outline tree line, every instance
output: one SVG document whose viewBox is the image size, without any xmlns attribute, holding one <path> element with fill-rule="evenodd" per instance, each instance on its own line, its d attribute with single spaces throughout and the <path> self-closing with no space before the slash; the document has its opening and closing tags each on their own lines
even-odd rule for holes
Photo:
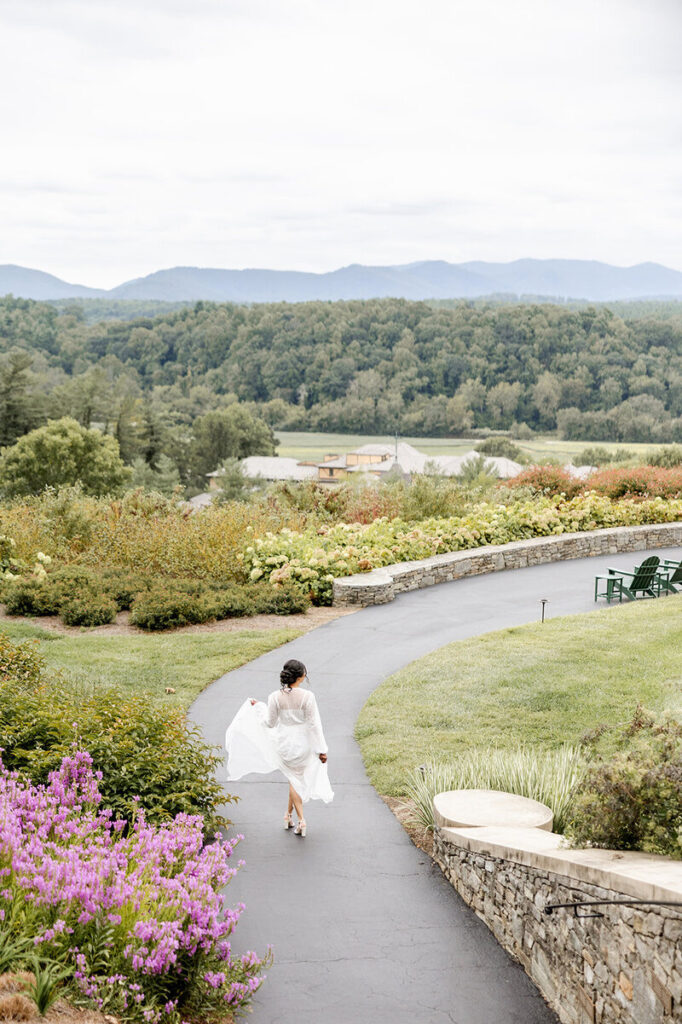
<svg viewBox="0 0 682 1024">
<path fill-rule="evenodd" d="M 261 304 L 249 306 L 200 302 L 153 316 L 91 322 L 76 304 L 61 306 L 9 297 L 0 300 L 0 444 L 7 445 L 50 418 L 68 415 L 85 427 L 98 426 L 117 438 L 124 461 L 157 468 L 161 455 L 170 461 L 184 484 L 199 480 L 201 420 L 210 411 L 240 410 L 254 421 L 285 429 L 459 437 L 481 428 L 509 431 L 521 437 L 554 430 L 567 439 L 659 442 L 682 441 L 682 313 L 673 305 L 619 316 L 608 307 L 567 308 L 559 305 L 458 302 L 448 306 L 398 300 Z"/>
</svg>

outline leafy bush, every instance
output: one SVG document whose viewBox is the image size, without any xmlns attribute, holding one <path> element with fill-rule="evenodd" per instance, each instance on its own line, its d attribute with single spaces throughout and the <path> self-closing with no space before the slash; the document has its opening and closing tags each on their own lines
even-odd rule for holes
<svg viewBox="0 0 682 1024">
<path fill-rule="evenodd" d="M 433 800 L 436 794 L 457 789 L 491 789 L 527 797 L 549 806 L 554 816 L 554 831 L 562 831 L 565 825 L 572 795 L 584 774 L 584 763 L 579 747 L 565 746 L 553 751 L 539 752 L 526 746 L 514 751 L 499 750 L 471 751 L 454 761 L 446 764 L 433 761 L 412 772 L 406 789 L 415 806 L 413 823 L 431 831 L 434 826 Z"/>
<path fill-rule="evenodd" d="M 658 449 L 650 453 L 647 460 L 650 465 L 665 468 L 674 468 L 682 465 L 682 445 L 670 445 L 670 446 Z"/>
<path fill-rule="evenodd" d="M 118 611 L 130 610 L 133 602 L 137 594 L 145 592 L 150 588 L 152 580 L 150 576 L 121 569 L 106 569 L 100 575 L 100 585 L 103 590 L 115 603 Z"/>
<path fill-rule="evenodd" d="M 22 687 L 26 686 L 30 687 L 38 685 L 41 680 L 45 667 L 45 661 L 38 651 L 37 641 L 29 640 L 18 643 L 13 643 L 6 633 L 0 631 L 0 686 L 9 680 Z"/>
<path fill-rule="evenodd" d="M 257 587 L 234 586 L 215 593 L 216 618 L 221 619 L 242 617 L 256 614 L 257 609 L 255 596 L 257 592 Z"/>
<path fill-rule="evenodd" d="M 640 467 L 602 470 L 590 476 L 587 486 L 594 492 L 605 495 L 614 500 L 625 498 L 651 498 L 658 497 L 668 499 L 682 497 L 682 467 L 674 468 L 660 468 L 644 466 Z"/>
<path fill-rule="evenodd" d="M 255 538 L 245 549 L 241 559 L 251 581 L 268 581 L 273 584 L 290 583 L 298 587 L 318 604 L 332 603 L 332 579 L 403 561 L 425 558 L 443 552 L 471 549 L 490 544 L 503 544 L 516 540 L 617 526 L 676 521 L 682 518 L 682 500 L 613 501 L 592 492 L 567 500 L 561 496 L 513 500 L 508 504 L 485 502 L 472 505 L 464 515 L 422 520 L 418 523 L 381 519 L 367 525 L 355 523 L 308 529 L 300 533 L 286 529 Z"/>
<path fill-rule="evenodd" d="M 257 532 L 280 529 L 284 525 L 296 528 L 304 527 L 306 516 L 266 501 L 259 505 L 230 502 L 196 512 L 158 494 L 129 493 L 119 500 L 101 499 L 85 496 L 75 487 L 11 502 L 0 507 L 0 532 L 10 536 L 16 541 L 16 558 L 31 564 L 39 550 L 47 552 L 56 560 L 72 564 L 77 561 L 80 568 L 91 567 L 99 574 L 103 567 L 159 577 L 190 577 L 228 584 L 240 578 L 240 567 L 236 557 L 242 547 L 246 529 L 249 525 Z"/>
<path fill-rule="evenodd" d="M 507 458 L 515 462 L 523 463 L 527 461 L 527 457 L 520 447 L 506 437 L 502 436 L 491 436 L 481 442 L 476 442 L 476 449 L 479 453 L 490 456 Z"/>
<path fill-rule="evenodd" d="M 138 595 L 132 606 L 130 622 L 142 628 L 153 631 L 165 630 L 175 627 L 206 622 L 217 617 L 220 605 L 215 596 L 209 593 L 193 593 L 171 586 L 158 585 Z"/>
<path fill-rule="evenodd" d="M 310 604 L 310 597 L 299 588 L 290 584 L 275 586 L 266 583 L 211 589 L 200 581 L 174 580 L 166 584 L 153 586 L 148 590 L 137 595 L 132 607 L 131 622 L 143 629 L 158 631 L 186 625 L 202 623 L 210 620 L 248 616 L 260 613 L 285 615 L 305 612 Z"/>
<path fill-rule="evenodd" d="M 85 626 L 92 627 L 107 624 L 113 621 L 116 615 L 117 607 L 116 603 L 104 593 L 86 592 L 82 597 L 70 599 L 61 605 L 61 617 L 66 625 L 75 626 Z"/>
<path fill-rule="evenodd" d="M 369 483 L 359 474 L 341 484 L 330 487 L 311 480 L 297 482 L 287 481 L 274 484 L 261 502 L 271 509 L 276 508 L 290 521 L 292 512 L 302 513 L 309 520 L 313 519 L 317 522 L 359 522 L 368 523 L 381 516 L 393 517 L 404 514 L 404 501 L 406 489 L 403 481 L 392 481 L 390 485 L 378 486 L 376 482 Z M 287 521 L 281 525 L 294 526 L 293 522 Z"/>
<path fill-rule="evenodd" d="M 646 466 L 603 469 L 591 475 L 587 482 L 572 478 L 565 468 L 553 466 L 532 466 L 507 482 L 506 486 L 513 489 L 530 488 L 532 492 L 548 496 L 562 495 L 570 497 L 591 492 L 605 496 L 615 501 L 624 498 L 655 498 L 674 499 L 682 497 L 682 467 L 669 469 Z"/>
<path fill-rule="evenodd" d="M 21 579 L 5 586 L 4 591 L 5 612 L 10 615 L 31 616 L 58 615 L 61 607 L 61 594 L 47 582 L 31 579 Z"/>
<path fill-rule="evenodd" d="M 575 845 L 603 847 L 616 850 L 641 850 L 682 859 L 682 723 L 669 719 L 657 722 L 639 707 L 632 722 L 614 736 L 612 730 L 601 730 L 591 740 L 593 759 L 572 804 L 567 834 Z M 616 752 L 599 750 L 605 744 L 611 747 L 615 741 Z"/>
<path fill-rule="evenodd" d="M 239 869 L 228 862 L 241 837 L 206 844 L 200 817 L 181 814 L 162 826 L 150 825 L 139 812 L 126 835 L 102 806 L 101 785 L 108 785 L 86 752 L 80 751 L 64 758 L 42 787 L 34 785 L 0 765 L 0 820 L 11 822 L 0 843 L 0 875 L 5 883 L 0 892 L 0 920 L 9 920 L 15 936 L 12 969 L 34 963 L 39 956 L 47 966 L 34 967 L 34 994 L 46 1009 L 59 979 L 64 981 L 66 996 L 136 1024 L 154 1024 L 225 1019 L 225 1013 L 245 1006 L 260 984 L 263 962 L 254 952 L 234 957 L 229 940 L 244 907 L 228 908 L 221 892 Z"/>
<path fill-rule="evenodd" d="M 584 486 L 580 480 L 573 478 L 567 470 L 560 466 L 548 465 L 532 465 L 506 482 L 506 486 L 513 488 L 528 488 L 534 493 L 549 496 L 562 494 L 569 498 L 574 497 Z"/>
<path fill-rule="evenodd" d="M 101 787 L 104 806 L 111 809 L 116 816 L 131 820 L 140 805 L 151 822 L 166 822 L 179 813 L 203 814 L 208 832 L 225 823 L 216 809 L 233 798 L 225 795 L 214 774 L 223 760 L 202 741 L 199 731 L 188 723 L 183 710 L 151 700 L 148 695 L 131 697 L 111 688 L 88 695 L 42 677 L 42 662 L 28 644 L 14 645 L 0 634 L 0 705 L 0 746 L 6 767 L 23 771 L 36 783 L 46 783 L 50 774 L 70 752 L 75 741 L 90 752 L 96 769 L 106 772 Z"/>
<path fill-rule="evenodd" d="M 147 577 L 118 570 L 106 570 L 100 574 L 91 569 L 78 566 L 69 566 L 56 569 L 40 579 L 19 579 L 5 584 L 4 595 L 7 613 L 13 615 L 54 615 L 62 613 L 63 620 L 69 625 L 96 625 L 110 622 L 117 611 L 129 608 L 136 594 L 148 586 Z M 114 608 L 113 615 L 110 607 L 113 603 Z"/>
<path fill-rule="evenodd" d="M 290 584 L 283 584 L 277 587 L 266 584 L 255 584 L 248 588 L 243 588 L 242 592 L 249 600 L 254 613 L 283 615 L 296 614 L 304 614 L 310 606 L 310 597 L 299 588 Z"/>
<path fill-rule="evenodd" d="M 611 463 L 627 461 L 633 457 L 633 451 L 623 448 L 619 448 L 612 451 L 603 446 L 596 445 L 587 447 L 573 457 L 573 464 L 577 466 L 598 466 L 606 465 Z"/>
</svg>

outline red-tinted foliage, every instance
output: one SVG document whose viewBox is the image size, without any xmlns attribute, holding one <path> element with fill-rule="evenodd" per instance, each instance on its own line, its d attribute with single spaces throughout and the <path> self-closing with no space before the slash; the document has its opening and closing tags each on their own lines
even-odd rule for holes
<svg viewBox="0 0 682 1024">
<path fill-rule="evenodd" d="M 562 467 L 551 465 L 535 465 L 529 467 L 506 482 L 506 486 L 513 488 L 528 488 L 538 494 L 551 495 L 562 493 L 569 498 L 573 497 L 583 489 L 582 481 L 575 479 Z"/>
<path fill-rule="evenodd" d="M 526 487 L 539 494 L 552 495 L 563 493 L 570 498 L 578 494 L 593 491 L 613 499 L 627 498 L 640 499 L 659 497 L 668 499 L 682 497 L 682 467 L 668 468 L 646 466 L 619 468 L 607 468 L 597 471 L 584 481 L 574 479 L 564 468 L 551 465 L 530 467 L 505 483 L 510 488 Z"/>
<path fill-rule="evenodd" d="M 676 498 L 682 496 L 682 467 L 666 468 L 647 466 L 640 467 L 603 469 L 593 474 L 583 485 L 583 490 L 593 490 L 614 499 L 625 497 L 630 498 Z"/>
</svg>

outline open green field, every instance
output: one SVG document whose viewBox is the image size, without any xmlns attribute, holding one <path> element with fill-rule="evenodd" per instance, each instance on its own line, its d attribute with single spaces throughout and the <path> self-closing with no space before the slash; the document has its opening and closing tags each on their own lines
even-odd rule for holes
<svg viewBox="0 0 682 1024">
<path fill-rule="evenodd" d="M 41 653 L 49 668 L 63 673 L 68 680 L 87 686 L 114 686 L 130 694 L 143 692 L 187 707 L 207 685 L 222 675 L 299 636 L 301 632 L 290 627 L 264 631 L 247 630 L 227 633 L 181 633 L 150 636 L 126 635 L 110 636 L 59 634 L 29 624 L 3 622 L 2 629 L 13 640 L 36 639 Z M 165 695 L 166 686 L 177 691 L 172 695 Z"/>
<path fill-rule="evenodd" d="M 639 702 L 652 711 L 682 712 L 682 594 L 504 630 L 449 645 L 418 660 L 385 681 L 367 701 L 358 720 L 356 732 L 371 782 L 381 794 L 403 796 L 408 773 L 429 759 L 446 761 L 467 750 L 516 749 L 522 743 L 545 750 L 580 741 L 586 732 L 603 723 L 609 725 L 627 721 Z"/>
<path fill-rule="evenodd" d="M 343 454 L 365 444 L 378 444 L 395 445 L 395 435 L 373 435 L 295 432 L 278 430 L 276 434 L 279 444 L 277 451 L 279 455 L 318 461 L 327 453 Z M 620 448 L 626 448 L 636 456 L 636 461 L 642 462 L 651 450 L 666 446 L 641 443 L 566 441 L 551 437 L 539 437 L 529 441 L 514 441 L 527 455 L 532 462 L 541 462 L 549 458 L 566 463 L 587 447 L 602 446 L 611 451 Z M 406 442 L 423 452 L 438 455 L 459 455 L 476 447 L 480 440 L 456 438 L 430 438 L 400 437 L 399 440 Z"/>
</svg>

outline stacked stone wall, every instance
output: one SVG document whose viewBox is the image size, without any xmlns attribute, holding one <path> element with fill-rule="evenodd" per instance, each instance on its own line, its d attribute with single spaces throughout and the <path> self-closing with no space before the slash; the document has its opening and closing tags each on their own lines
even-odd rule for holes
<svg viewBox="0 0 682 1024">
<path fill-rule="evenodd" d="M 607 887 L 576 881 L 549 871 L 489 855 L 457 845 L 456 839 L 436 828 L 434 856 L 438 865 L 467 904 L 484 920 L 502 946 L 519 961 L 563 1024 L 669 1024 L 682 1021 L 682 909 L 652 906 L 607 906 L 595 908 L 603 917 L 577 917 L 572 910 L 560 909 L 547 916 L 543 910 L 545 904 L 589 900 L 628 899 L 632 897 Z M 590 913 L 589 908 L 580 908 L 579 913 Z"/>
<path fill-rule="evenodd" d="M 682 546 L 682 522 L 615 528 L 529 539 L 498 546 L 490 546 L 437 555 L 421 560 L 394 564 L 362 574 L 336 578 L 333 582 L 333 604 L 337 606 L 364 606 L 391 602 L 400 593 L 470 576 L 564 560 Z"/>
</svg>

